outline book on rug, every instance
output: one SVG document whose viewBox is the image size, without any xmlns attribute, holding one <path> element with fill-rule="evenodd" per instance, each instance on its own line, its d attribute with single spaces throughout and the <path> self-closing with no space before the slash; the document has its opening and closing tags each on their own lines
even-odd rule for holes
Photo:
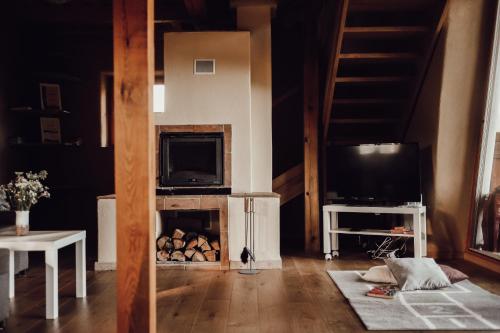
<svg viewBox="0 0 500 333">
<path fill-rule="evenodd" d="M 373 288 L 365 294 L 367 295 L 365 296 L 374 297 L 388 299 L 394 299 L 397 293 L 397 289 L 393 286 L 379 286 Z"/>
</svg>

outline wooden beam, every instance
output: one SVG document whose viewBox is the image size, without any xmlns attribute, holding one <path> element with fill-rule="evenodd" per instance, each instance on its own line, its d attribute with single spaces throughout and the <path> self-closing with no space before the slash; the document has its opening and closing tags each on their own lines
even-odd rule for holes
<svg viewBox="0 0 500 333">
<path fill-rule="evenodd" d="M 154 233 L 155 199 L 154 185 L 155 177 L 153 124 L 152 119 L 152 92 L 154 80 L 154 0 L 139 1 L 131 0 L 113 0 L 114 50 L 115 160 L 115 176 L 117 223 L 117 243 L 121 249 L 117 253 L 117 332 L 156 332 L 156 275 Z"/>
<path fill-rule="evenodd" d="M 288 170 L 277 177 L 273 179 L 272 186 L 274 192 L 288 183 L 292 181 L 297 178 L 303 178 L 304 170 L 304 165 L 305 164 L 301 163 L 289 169 Z"/>
<path fill-rule="evenodd" d="M 402 118 L 399 128 L 401 128 L 400 139 L 404 140 L 412 118 L 426 76 L 437 44 L 438 39 L 448 15 L 449 7 L 449 0 L 442 0 L 442 8 L 440 14 L 435 21 L 432 35 L 426 50 L 420 62 L 414 89 L 412 95 L 410 96 L 408 106 L 406 110 L 406 114 Z"/>
<path fill-rule="evenodd" d="M 349 0 L 341 0 L 341 8 L 338 20 L 334 20 L 335 25 L 333 28 L 335 32 L 332 35 L 332 41 L 330 47 L 330 53 L 328 61 L 329 61 L 324 94 L 323 105 L 323 141 L 327 141 L 328 132 L 330 124 L 331 108 L 332 110 L 333 103 L 335 84 L 339 62 L 339 57 L 343 40 L 343 37 L 349 5 Z"/>
<path fill-rule="evenodd" d="M 280 194 L 280 204 L 283 205 L 291 200 L 304 193 L 304 164 L 302 163 L 291 168 L 277 177 L 273 179 L 273 192 Z"/>
<path fill-rule="evenodd" d="M 300 88 L 298 85 L 287 90 L 286 92 L 279 96 L 275 98 L 273 98 L 272 105 L 273 109 L 276 108 L 282 103 L 286 101 L 290 98 L 294 96 L 299 93 L 300 89 Z"/>
<path fill-rule="evenodd" d="M 319 113 L 319 72 L 318 45 L 316 37 L 317 33 L 315 22 L 317 21 L 311 17 L 306 23 L 304 63 L 304 87 L 303 91 L 304 95 L 304 179 L 305 205 L 305 251 L 309 253 L 320 253 L 319 197 L 318 162 L 319 156 L 318 147 L 319 131 L 318 133 Z"/>
</svg>

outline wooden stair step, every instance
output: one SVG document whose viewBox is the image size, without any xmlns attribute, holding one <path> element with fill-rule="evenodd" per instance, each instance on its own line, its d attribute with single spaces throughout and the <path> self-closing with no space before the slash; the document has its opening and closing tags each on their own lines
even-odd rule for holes
<svg viewBox="0 0 500 333">
<path fill-rule="evenodd" d="M 361 60 L 413 60 L 418 58 L 418 54 L 414 53 L 406 52 L 391 52 L 387 53 L 341 53 L 339 56 L 340 59 Z"/>
<path fill-rule="evenodd" d="M 410 76 L 374 76 L 370 77 L 354 76 L 347 76 L 345 77 L 336 77 L 336 82 L 339 83 L 382 83 L 403 82 L 411 81 L 412 77 Z"/>
<path fill-rule="evenodd" d="M 396 104 L 403 103 L 406 101 L 403 99 L 396 99 L 376 98 L 336 98 L 338 99 L 334 99 L 333 103 L 336 104 Z"/>
<path fill-rule="evenodd" d="M 333 118 L 331 122 L 331 123 L 336 124 L 381 124 L 394 123 L 398 121 L 398 118 Z"/>
<path fill-rule="evenodd" d="M 364 11 L 379 12 L 390 11 L 388 12 L 401 11 L 412 11 L 419 12 L 424 10 L 428 10 L 434 6 L 435 6 L 436 0 L 350 0 L 349 12 Z"/>
<path fill-rule="evenodd" d="M 403 36 L 419 34 L 424 34 L 430 32 L 429 27 L 421 25 L 423 26 L 359 26 L 347 27 L 344 29 L 344 33 L 345 37 L 368 38 L 381 38 L 399 36 Z"/>
</svg>

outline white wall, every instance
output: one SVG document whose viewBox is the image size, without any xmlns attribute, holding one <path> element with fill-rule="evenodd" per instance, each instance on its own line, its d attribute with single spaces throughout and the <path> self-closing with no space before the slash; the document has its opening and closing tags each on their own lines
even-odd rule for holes
<svg viewBox="0 0 500 333">
<path fill-rule="evenodd" d="M 165 33 L 164 38 L 165 49 L 164 56 L 166 89 L 165 94 L 165 112 L 155 114 L 155 125 L 232 124 L 232 186 L 233 192 L 248 192 L 252 190 L 251 181 L 251 151 L 250 78 L 250 32 L 183 32 L 181 33 Z M 193 75 L 193 63 L 196 58 L 215 59 L 216 63 L 216 75 Z"/>
<path fill-rule="evenodd" d="M 255 247 L 254 252 L 256 259 L 256 266 L 260 269 L 280 269 L 282 265 L 280 254 L 280 197 L 268 197 L 266 198 L 255 198 Z M 229 238 L 228 242 L 229 248 L 229 257 L 231 270 L 248 267 L 241 263 L 240 255 L 245 245 L 244 220 L 244 198 L 230 198 L 228 202 L 229 206 L 229 210 L 228 214 L 229 220 L 228 232 Z"/>
<path fill-rule="evenodd" d="M 417 141 L 426 153 L 424 157 L 422 184 L 428 219 L 429 255 L 435 257 L 462 257 L 466 243 L 472 196 L 474 168 L 485 102 L 485 94 L 487 87 L 490 52 L 496 3 L 488 0 L 450 0 L 448 20 L 438 42 L 424 83 L 406 139 L 408 142 Z"/>
<path fill-rule="evenodd" d="M 237 7 L 237 26 L 239 30 L 247 30 L 251 32 L 250 36 L 251 58 L 251 130 L 252 176 L 252 191 L 257 192 L 272 192 L 272 77 L 271 54 L 271 8 L 268 4 L 259 6 L 245 6 Z"/>
</svg>

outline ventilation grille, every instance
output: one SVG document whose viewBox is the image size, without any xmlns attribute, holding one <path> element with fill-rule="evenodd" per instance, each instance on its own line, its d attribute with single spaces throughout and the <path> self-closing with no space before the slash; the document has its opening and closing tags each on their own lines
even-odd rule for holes
<svg viewBox="0 0 500 333">
<path fill-rule="evenodd" d="M 215 74 L 215 59 L 195 59 L 194 62 L 194 74 L 197 75 L 211 75 Z"/>
</svg>

